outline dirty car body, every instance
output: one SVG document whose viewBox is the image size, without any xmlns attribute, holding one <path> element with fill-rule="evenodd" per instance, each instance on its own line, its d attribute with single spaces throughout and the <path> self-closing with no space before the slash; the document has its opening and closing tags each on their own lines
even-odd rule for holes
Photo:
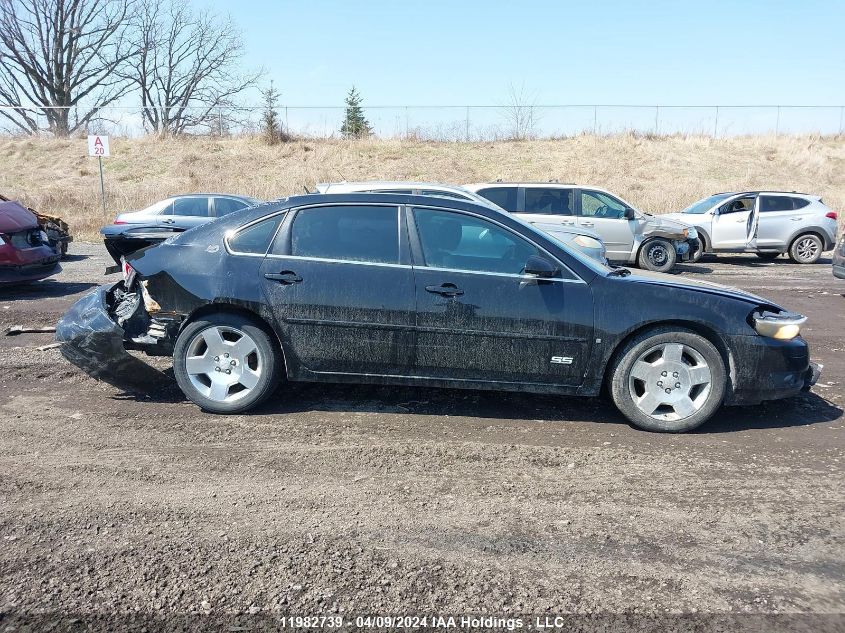
<svg viewBox="0 0 845 633">
<path fill-rule="evenodd" d="M 40 280 L 57 273 L 61 270 L 59 262 L 61 255 L 61 246 L 53 244 L 39 223 L 36 215 L 26 208 L 14 201 L 1 201 L 0 206 L 0 284 L 10 284 Z"/>
<path fill-rule="evenodd" d="M 282 381 L 345 382 L 508 390 L 594 397 L 605 387 L 612 389 L 615 403 L 635 425 L 653 430 L 684 431 L 703 423 L 722 404 L 752 403 L 794 395 L 818 377 L 809 363 L 809 349 L 797 332 L 803 319 L 766 300 L 729 288 L 652 273 L 634 274 L 600 265 L 512 215 L 469 202 L 399 194 L 311 194 L 246 209 L 127 257 L 129 279 L 86 296 L 67 313 L 56 330 L 66 356 L 78 365 L 102 375 L 104 363 L 121 369 L 121 349 L 137 349 L 153 355 L 173 355 L 177 381 L 188 397 L 210 412 L 238 412 L 257 405 Z M 115 358 L 85 360 L 98 346 Z"/>
</svg>

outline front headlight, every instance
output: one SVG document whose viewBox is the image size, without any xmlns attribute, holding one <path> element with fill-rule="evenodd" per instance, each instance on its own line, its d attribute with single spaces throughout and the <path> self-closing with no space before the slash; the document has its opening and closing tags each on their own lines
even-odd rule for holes
<svg viewBox="0 0 845 633">
<path fill-rule="evenodd" d="M 693 227 L 691 227 L 687 229 L 688 235 L 687 233 L 687 237 L 690 239 L 697 239 L 698 237 L 697 230 Z"/>
<path fill-rule="evenodd" d="M 758 310 L 750 315 L 751 322 L 756 332 L 760 335 L 781 340 L 791 340 L 799 335 L 801 326 L 808 319 L 805 316 L 795 313 L 784 312 L 776 313 L 764 310 Z"/>
<path fill-rule="evenodd" d="M 577 235 L 572 241 L 576 244 L 584 248 L 597 249 L 601 249 L 602 245 L 601 242 L 591 237 L 584 235 Z"/>
</svg>

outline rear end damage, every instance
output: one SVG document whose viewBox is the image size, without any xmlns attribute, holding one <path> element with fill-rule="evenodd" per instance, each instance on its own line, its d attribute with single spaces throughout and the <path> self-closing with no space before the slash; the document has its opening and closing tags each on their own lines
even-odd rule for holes
<svg viewBox="0 0 845 633">
<path fill-rule="evenodd" d="M 172 325 L 157 319 L 151 313 L 157 306 L 145 291 L 142 281 L 131 274 L 125 280 L 113 285 L 101 286 L 75 303 L 57 324 L 56 340 L 62 343 L 61 352 L 64 357 L 93 377 L 126 390 L 147 392 L 164 381 L 171 382 L 163 373 L 130 354 L 127 350 L 141 350 L 151 355 L 172 355 Z"/>
</svg>

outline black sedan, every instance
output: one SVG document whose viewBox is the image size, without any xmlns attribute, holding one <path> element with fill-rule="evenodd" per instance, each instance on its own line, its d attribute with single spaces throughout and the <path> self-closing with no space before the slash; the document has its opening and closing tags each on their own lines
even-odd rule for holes
<svg viewBox="0 0 845 633">
<path fill-rule="evenodd" d="M 57 335 L 68 358 L 100 377 L 127 368 L 126 347 L 173 357 L 175 377 L 186 396 L 207 411 L 222 413 L 244 412 L 270 396 L 284 379 L 297 381 L 400 384 L 594 396 L 606 388 L 619 409 L 634 424 L 644 429 L 679 432 L 700 426 L 723 404 L 753 403 L 790 396 L 809 386 L 819 376 L 798 330 L 805 319 L 759 297 L 728 288 L 599 265 L 512 216 L 469 202 L 410 195 L 382 194 L 303 195 L 243 210 L 129 256 L 125 282 L 103 287 L 76 303 L 60 322 Z"/>
</svg>

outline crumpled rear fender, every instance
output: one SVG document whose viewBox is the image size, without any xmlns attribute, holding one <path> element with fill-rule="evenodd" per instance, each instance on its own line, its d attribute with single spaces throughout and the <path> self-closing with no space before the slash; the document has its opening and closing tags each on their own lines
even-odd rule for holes
<svg viewBox="0 0 845 633">
<path fill-rule="evenodd" d="M 91 376 L 125 390 L 136 392 L 147 392 L 151 389 L 171 382 L 163 373 L 128 353 L 124 346 L 125 331 L 110 316 L 108 308 L 108 296 L 115 285 L 103 285 L 78 300 L 63 316 L 56 327 L 56 340 L 62 343 L 60 350 L 65 358 Z"/>
</svg>

